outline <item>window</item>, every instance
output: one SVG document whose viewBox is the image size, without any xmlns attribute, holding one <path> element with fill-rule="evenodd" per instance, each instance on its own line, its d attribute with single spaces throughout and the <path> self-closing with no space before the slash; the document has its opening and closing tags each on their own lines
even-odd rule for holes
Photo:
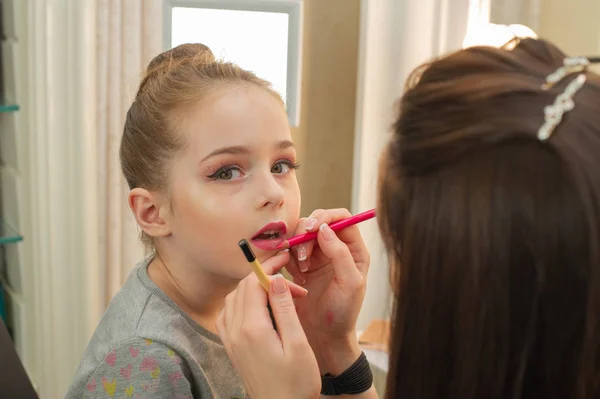
<svg viewBox="0 0 600 399">
<path fill-rule="evenodd" d="M 275 90 L 281 94 L 285 102 L 291 126 L 297 126 L 299 122 L 301 59 L 301 27 L 302 17 L 301 0 L 165 0 L 165 48 L 171 48 L 183 43 L 194 42 L 203 43 L 211 49 L 217 58 L 233 62 L 265 79 L 272 83 Z"/>
</svg>

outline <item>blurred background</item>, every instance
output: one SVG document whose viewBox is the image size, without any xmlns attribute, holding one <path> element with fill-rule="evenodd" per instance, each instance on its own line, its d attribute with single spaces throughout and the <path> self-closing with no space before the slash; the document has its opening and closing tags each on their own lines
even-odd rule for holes
<svg viewBox="0 0 600 399">
<path fill-rule="evenodd" d="M 477 44 L 501 45 L 515 35 L 545 37 L 571 55 L 599 55 L 600 49 L 599 0 L 316 0 L 1 0 L 0 159 L 1 225 L 0 248 L 0 317 L 9 329 L 17 351 L 41 398 L 63 398 L 87 343 L 107 305 L 137 261 L 145 255 L 136 226 L 126 206 L 127 191 L 118 164 L 118 149 L 124 118 L 145 66 L 158 53 L 184 42 L 200 42 L 209 46 L 217 57 L 232 61 L 272 82 L 284 98 L 302 166 L 298 173 L 303 199 L 303 217 L 316 208 L 346 207 L 355 213 L 374 207 L 378 153 L 385 142 L 394 113 L 394 102 L 402 92 L 403 82 L 413 68 L 434 56 Z M 374 221 L 360 226 L 373 256 L 367 295 L 359 321 L 361 331 L 375 320 L 386 320 L 389 310 L 388 268 Z M 385 373 L 385 360 L 379 366 Z"/>
</svg>

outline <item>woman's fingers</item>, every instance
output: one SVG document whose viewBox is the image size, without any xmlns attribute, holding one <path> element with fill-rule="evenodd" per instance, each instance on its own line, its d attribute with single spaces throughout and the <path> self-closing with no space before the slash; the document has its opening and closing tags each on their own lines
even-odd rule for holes
<svg viewBox="0 0 600 399">
<path fill-rule="evenodd" d="M 277 275 L 272 278 L 269 296 L 269 301 L 281 340 L 284 352 L 290 354 L 294 353 L 301 346 L 303 349 L 310 348 L 305 334 L 295 309 L 295 304 L 289 288 L 289 283 L 282 275 Z"/>
<path fill-rule="evenodd" d="M 327 224 L 324 223 L 320 226 L 318 238 L 319 246 L 321 250 L 331 261 L 335 273 L 335 277 L 339 284 L 343 286 L 348 285 L 356 285 L 362 283 L 363 277 L 357 268 L 353 257 L 347 245 L 338 238 L 336 234 Z"/>
</svg>

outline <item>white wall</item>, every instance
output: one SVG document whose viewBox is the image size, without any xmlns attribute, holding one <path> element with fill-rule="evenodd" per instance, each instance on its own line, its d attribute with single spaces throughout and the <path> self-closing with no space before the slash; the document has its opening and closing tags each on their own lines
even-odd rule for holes
<svg viewBox="0 0 600 399">
<path fill-rule="evenodd" d="M 565 0 L 543 0 L 540 5 L 541 9 L 539 13 L 538 33 L 540 37 L 545 38 L 553 42 L 570 55 L 580 55 L 585 56 L 600 55 L 600 0 L 569 0 L 568 4 Z"/>
<path fill-rule="evenodd" d="M 546 39 L 557 45 L 570 56 L 591 56 L 600 54 L 600 25 L 597 20 L 600 13 L 600 1 L 591 0 L 527 0 L 493 0 L 490 19 L 492 23 L 501 24 L 523 24 L 533 29 L 540 38 Z M 600 65 L 592 68 L 600 73 Z"/>
</svg>

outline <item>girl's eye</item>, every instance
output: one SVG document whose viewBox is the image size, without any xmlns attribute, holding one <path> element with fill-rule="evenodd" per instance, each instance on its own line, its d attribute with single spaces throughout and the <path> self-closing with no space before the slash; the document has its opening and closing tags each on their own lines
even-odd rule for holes
<svg viewBox="0 0 600 399">
<path fill-rule="evenodd" d="M 241 177 L 241 171 L 236 167 L 230 166 L 226 166 L 228 167 L 223 167 L 218 170 L 213 174 L 207 177 L 216 180 L 222 180 L 226 181 L 235 179 Z"/>
<path fill-rule="evenodd" d="M 279 174 L 284 174 L 288 173 L 292 170 L 296 169 L 300 166 L 299 165 L 288 160 L 281 160 L 274 164 L 271 170 L 272 173 Z"/>
</svg>

